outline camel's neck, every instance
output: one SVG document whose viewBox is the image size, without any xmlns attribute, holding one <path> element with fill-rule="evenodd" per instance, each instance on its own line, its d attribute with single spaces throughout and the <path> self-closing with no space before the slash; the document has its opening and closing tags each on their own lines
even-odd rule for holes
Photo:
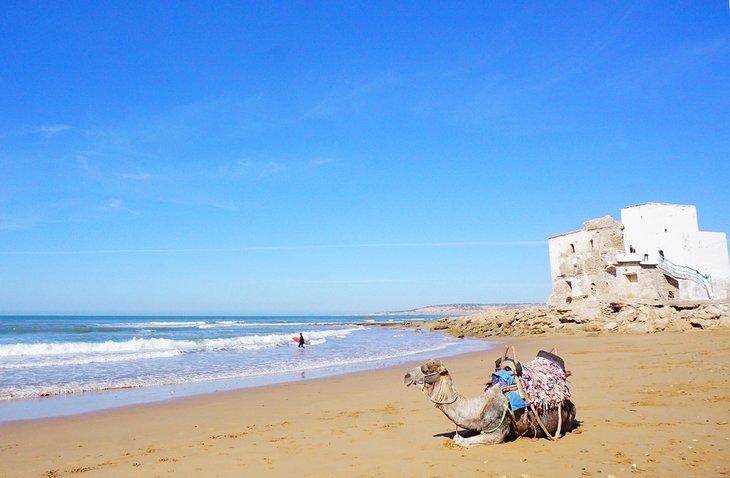
<svg viewBox="0 0 730 478">
<path fill-rule="evenodd" d="M 451 377 L 448 375 L 441 378 L 434 388 L 434 393 L 430 394 L 431 399 L 440 410 L 453 422 L 458 426 L 468 430 L 481 431 L 483 420 L 482 413 L 488 401 L 487 394 L 472 398 L 467 398 L 463 397 L 455 391 Z"/>
</svg>

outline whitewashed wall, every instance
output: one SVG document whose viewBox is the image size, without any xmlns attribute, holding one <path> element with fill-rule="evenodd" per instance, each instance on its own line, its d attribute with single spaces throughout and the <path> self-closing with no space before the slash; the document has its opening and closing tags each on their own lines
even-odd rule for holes
<svg viewBox="0 0 730 478">
<path fill-rule="evenodd" d="M 728 260 L 727 238 L 725 233 L 699 231 L 696 207 L 689 205 L 677 205 L 651 203 L 621 209 L 621 222 L 625 225 L 624 234 L 626 251 L 632 245 L 640 255 L 647 254 L 650 262 L 656 262 L 659 250 L 664 251 L 665 257 L 673 263 L 690 267 L 711 276 L 714 287 L 715 298 L 726 298 L 728 286 L 730 282 L 730 264 Z M 688 298 L 697 299 L 702 293 L 694 294 L 694 287 L 686 287 Z"/>
</svg>

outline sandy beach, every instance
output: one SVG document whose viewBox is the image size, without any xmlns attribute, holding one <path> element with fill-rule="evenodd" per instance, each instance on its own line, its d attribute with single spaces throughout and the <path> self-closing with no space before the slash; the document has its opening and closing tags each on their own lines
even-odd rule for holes
<svg viewBox="0 0 730 478">
<path fill-rule="evenodd" d="M 573 373 L 570 382 L 580 423 L 573 431 L 557 442 L 525 438 L 501 445 L 463 449 L 449 442 L 455 428 L 417 389 L 403 386 L 404 366 L 317 380 L 235 391 L 71 417 L 0 424 L 0 477 L 82 476 L 87 477 L 245 476 L 450 477 L 657 476 L 705 477 L 730 475 L 730 331 L 721 329 L 678 333 L 588 336 L 556 335 L 499 340 L 516 346 L 519 359 L 528 360 L 540 349 L 556 347 Z M 498 352 L 489 351 L 444 360 L 460 392 L 466 396 L 479 394 Z"/>
</svg>

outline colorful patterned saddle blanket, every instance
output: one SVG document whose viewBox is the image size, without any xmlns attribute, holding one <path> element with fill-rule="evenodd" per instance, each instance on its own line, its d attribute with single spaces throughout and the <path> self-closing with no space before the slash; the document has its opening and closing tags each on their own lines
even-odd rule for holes
<svg viewBox="0 0 730 478">
<path fill-rule="evenodd" d="M 565 400 L 571 400 L 570 390 L 568 386 L 565 372 L 562 367 L 555 362 L 543 357 L 537 357 L 523 365 L 523 375 L 522 377 L 528 402 L 533 405 L 540 411 L 548 411 L 556 408 Z"/>
<path fill-rule="evenodd" d="M 511 409 L 515 411 L 525 407 L 529 404 L 534 406 L 540 413 L 555 409 L 565 400 L 571 400 L 570 391 L 567 382 L 565 372 L 561 366 L 555 362 L 546 358 L 539 356 L 522 365 L 522 381 L 526 397 L 526 401 L 520 397 L 519 391 L 515 390 L 507 393 Z M 492 373 L 492 383 L 498 383 L 502 387 L 515 384 L 518 378 L 513 375 L 511 371 L 502 370 Z"/>
</svg>

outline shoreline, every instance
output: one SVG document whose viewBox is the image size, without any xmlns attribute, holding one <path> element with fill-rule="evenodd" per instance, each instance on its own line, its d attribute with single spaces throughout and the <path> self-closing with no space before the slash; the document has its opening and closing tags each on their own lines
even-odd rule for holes
<svg viewBox="0 0 730 478">
<path fill-rule="evenodd" d="M 493 342 L 515 345 L 519 359 L 527 361 L 540 349 L 555 347 L 573 373 L 569 384 L 578 410 L 579 426 L 557 442 L 524 438 L 498 446 L 462 449 L 449 442 L 455 427 L 416 389 L 403 386 L 403 374 L 414 362 L 381 369 L 198 396 L 71 416 L 0 424 L 0 476 L 168 476 L 169 472 L 182 475 L 229 476 L 243 473 L 252 476 L 393 476 L 587 476 L 715 476 L 730 472 L 729 384 L 724 378 L 730 371 L 730 331 L 723 329 L 641 335 L 612 334 L 596 336 L 557 334 L 523 337 L 492 337 Z M 499 352 L 496 348 L 443 359 L 460 392 L 467 396 L 479 394 Z"/>
<path fill-rule="evenodd" d="M 69 420 L 83 420 L 95 418 L 103 418 L 109 415 L 136 413 L 138 412 L 145 413 L 147 408 L 185 408 L 194 407 L 219 400 L 227 401 L 233 398 L 241 398 L 240 395 L 250 392 L 257 394 L 264 393 L 278 394 L 284 391 L 279 388 L 296 386 L 300 384 L 309 383 L 326 382 L 330 380 L 336 380 L 342 377 L 356 376 L 360 374 L 368 374 L 376 370 L 361 370 L 332 375 L 303 379 L 299 381 L 292 381 L 278 382 L 226 390 L 219 390 L 184 396 L 173 396 L 155 401 L 137 403 L 64 415 L 6 421 L 0 422 L 0 432 L 6 425 L 10 428 L 17 426 L 22 427 L 27 423 L 41 424 L 47 422 L 61 422 Z M 392 365 L 379 370 L 407 368 L 416 365 L 420 362 L 406 362 L 402 365 Z M 451 358 L 458 358 L 480 353 L 482 352 L 469 352 L 462 354 L 456 355 Z M 103 394 L 103 392 L 90 392 Z"/>
<path fill-rule="evenodd" d="M 339 373 L 289 380 L 276 381 L 254 385 L 225 389 L 213 390 L 179 395 L 173 392 L 159 392 L 169 397 L 146 401 L 108 406 L 108 407 L 70 413 L 29 418 L 23 418 L 8 420 L 0 420 L 0 432 L 5 425 L 13 426 L 33 422 L 58 421 L 80 419 L 93 416 L 145 408 L 145 407 L 174 405 L 178 402 L 201 400 L 205 401 L 233 394 L 242 394 L 248 391 L 272 388 L 273 393 L 277 387 L 288 386 L 313 382 L 324 382 L 341 378 L 366 374 L 379 370 L 407 369 L 418 365 L 424 361 L 410 360 L 401 363 L 379 368 L 347 371 Z M 106 390 L 65 395 L 24 399 L 16 399 L 18 403 L 29 401 L 37 401 L 40 405 L 43 401 L 57 399 L 70 399 L 81 398 L 85 395 L 94 395 L 97 400 L 102 401 L 109 395 L 118 392 L 124 393 L 144 392 L 144 388 L 131 389 Z M 496 348 L 488 349 L 482 351 L 470 351 L 447 356 L 443 356 L 447 360 L 464 358 L 486 352 L 496 352 Z M 174 389 L 181 386 L 198 384 L 179 384 L 159 387 Z M 481 339 L 486 343 L 498 345 L 503 342 L 496 340 Z"/>
<path fill-rule="evenodd" d="M 55 394 L 45 396 L 23 397 L 0 400 L 0 424 L 28 420 L 41 420 L 46 418 L 75 416 L 123 407 L 157 403 L 172 400 L 287 383 L 293 383 L 353 373 L 408 363 L 432 355 L 449 356 L 459 355 L 481 347 L 490 347 L 493 341 L 482 338 L 471 338 L 467 341 L 454 341 L 447 347 L 436 352 L 412 352 L 397 356 L 374 357 L 368 360 L 356 361 L 335 366 L 329 365 L 299 368 L 273 373 L 254 374 L 215 380 L 205 380 L 149 386 L 134 386 Z M 387 326 L 400 327 L 401 322 L 387 322 Z M 364 323 L 361 325 L 376 328 L 380 324 Z M 436 335 L 447 336 L 441 332 L 426 332 Z M 355 325 L 354 321 L 344 325 Z"/>
</svg>

